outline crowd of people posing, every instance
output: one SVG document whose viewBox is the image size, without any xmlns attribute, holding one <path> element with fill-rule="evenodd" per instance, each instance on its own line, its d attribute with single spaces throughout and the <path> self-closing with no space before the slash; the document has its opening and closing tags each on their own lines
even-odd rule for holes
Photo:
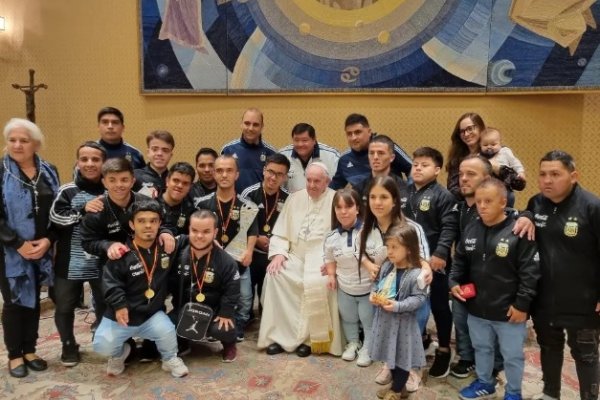
<svg viewBox="0 0 600 400">
<path fill-rule="evenodd" d="M 409 156 L 388 136 L 373 133 L 365 116 L 349 114 L 344 125 L 350 149 L 342 153 L 317 141 L 314 127 L 303 122 L 292 127 L 292 144 L 278 151 L 263 140 L 264 115 L 254 107 L 243 112 L 240 138 L 225 145 L 219 154 L 211 148 L 200 148 L 194 164 L 171 161 L 176 143 L 171 132 L 154 130 L 146 137 L 148 165 L 141 152 L 123 141 L 124 116 L 117 108 L 105 107 L 98 114 L 99 140 L 82 143 L 77 149 L 73 182 L 61 185 L 55 167 L 37 155 L 45 138 L 35 123 L 12 118 L 3 129 L 7 148 L 0 167 L 2 204 L 0 208 L 0 287 L 4 301 L 2 320 L 10 376 L 21 378 L 47 368 L 47 362 L 36 354 L 42 286 L 47 286 L 56 305 L 55 323 L 62 342 L 61 364 L 71 368 L 81 361 L 74 329 L 74 311 L 80 302 L 84 281 L 91 287 L 96 318 L 92 326 L 94 351 L 108 357 L 107 374 L 120 375 L 133 352 L 141 362 L 161 359 L 163 369 L 178 378 L 189 374 L 183 359 L 195 341 L 220 341 L 223 362 L 234 362 L 245 329 L 255 313 L 261 313 L 257 347 L 270 355 L 292 351 L 301 357 L 328 352 L 363 367 L 382 361 L 375 381 L 384 387 L 376 392 L 377 398 L 396 400 L 416 391 L 429 378 L 477 376 L 459 392 L 460 399 L 495 398 L 497 374 L 505 371 L 504 400 L 521 399 L 527 321 L 531 317 L 540 348 L 544 388 L 537 399 L 559 399 L 565 337 L 575 361 L 582 400 L 598 399 L 600 311 L 600 199 L 580 186 L 573 157 L 560 150 L 551 150 L 540 159 L 537 177 L 540 192 L 529 200 L 526 210 L 514 210 L 514 192 L 524 189 L 527 180 L 522 163 L 502 144 L 500 130 L 486 126 L 479 115 L 467 112 L 456 121 L 446 162 L 447 187 L 437 182 L 445 157 L 434 147 L 420 147 Z M 426 331 L 430 313 L 434 320 L 437 341 Z M 426 354 L 434 357 L 431 367 L 424 371 Z M 451 347 L 452 326 L 455 330 L 455 349 Z"/>
</svg>

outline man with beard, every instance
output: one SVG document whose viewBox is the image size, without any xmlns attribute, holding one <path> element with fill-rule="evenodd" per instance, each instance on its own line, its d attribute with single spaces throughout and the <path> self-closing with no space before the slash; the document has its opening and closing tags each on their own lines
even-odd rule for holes
<svg viewBox="0 0 600 400">
<path fill-rule="evenodd" d="M 55 274 L 55 281 L 53 289 L 53 296 L 56 307 L 55 314 L 55 323 L 61 339 L 62 345 L 61 363 L 65 366 L 72 367 L 78 364 L 80 360 L 79 348 L 74 335 L 74 311 L 78 304 L 82 294 L 84 281 L 89 282 L 95 302 L 96 321 L 100 321 L 106 307 L 103 298 L 101 284 L 101 267 L 98 257 L 87 253 L 82 249 L 80 221 L 86 213 L 100 211 L 101 202 L 96 201 L 104 192 L 104 187 L 101 181 L 101 173 L 102 165 L 106 158 L 106 152 L 98 143 L 89 141 L 78 147 L 77 154 L 77 164 L 75 180 L 61 187 L 50 211 L 50 220 L 57 229 L 58 239 L 56 243 Z"/>
<path fill-rule="evenodd" d="M 196 205 L 196 209 L 205 209 L 213 211 L 217 215 L 218 223 L 218 228 L 217 240 L 224 249 L 238 261 L 240 276 L 240 295 L 236 315 L 237 340 L 240 342 L 244 340 L 244 328 L 249 319 L 252 306 L 252 291 L 249 267 L 251 263 L 258 233 L 256 218 L 258 211 L 256 204 L 236 193 L 235 185 L 240 175 L 237 161 L 232 155 L 222 155 L 215 160 L 215 176 L 217 183 L 217 188 L 216 192 L 201 198 Z M 238 239 L 247 238 L 242 242 Z"/>
<path fill-rule="evenodd" d="M 199 198 L 216 191 L 217 186 L 214 174 L 214 165 L 215 161 L 218 156 L 217 152 L 213 149 L 204 147 L 197 152 L 195 160 L 196 170 L 199 179 L 193 184 L 189 196 L 195 204 Z"/>
<path fill-rule="evenodd" d="M 190 217 L 189 236 L 183 243 L 178 255 L 177 266 L 171 273 L 170 283 L 174 309 L 170 315 L 173 320 L 177 318 L 183 305 L 189 301 L 198 302 L 209 306 L 213 311 L 214 318 L 207 330 L 206 335 L 222 342 L 223 347 L 222 362 L 233 362 L 237 357 L 236 340 L 236 331 L 234 319 L 236 306 L 238 302 L 240 293 L 240 278 L 237 262 L 227 253 L 214 243 L 218 231 L 217 218 L 213 212 L 208 210 L 197 210 Z M 187 354 L 190 350 L 188 340 L 178 337 L 180 355 Z"/>
<path fill-rule="evenodd" d="M 585 190 L 578 182 L 578 174 L 573 157 L 564 151 L 556 150 L 547 153 L 540 161 L 538 179 L 540 193 L 530 198 L 527 209 L 535 214 L 536 237 L 540 255 L 541 277 L 538 293 L 532 308 L 532 317 L 541 354 L 541 364 L 544 385 L 543 392 L 537 399 L 549 400 L 560 399 L 561 373 L 563 363 L 565 336 L 574 360 L 582 400 L 597 400 L 599 393 L 599 387 L 600 285 L 600 198 Z"/>
<path fill-rule="evenodd" d="M 459 179 L 460 191 L 464 199 L 458 203 L 459 221 L 458 226 L 459 230 L 457 240 L 459 240 L 468 225 L 479 218 L 475 202 L 475 191 L 482 182 L 492 176 L 492 165 L 487 159 L 478 155 L 471 155 L 464 158 L 459 165 Z M 474 351 L 469 334 L 467 322 L 468 312 L 464 303 L 452 298 L 452 311 L 456 340 L 456 350 L 460 358 L 459 362 L 451 367 L 450 374 L 458 378 L 467 378 L 475 371 L 475 360 Z M 531 213 L 525 212 L 519 214 L 514 210 L 509 208 L 505 210 L 508 216 L 517 219 L 513 233 L 522 237 L 526 235 L 529 240 L 534 240 L 534 228 L 531 218 Z M 500 353 L 497 350 L 494 368 L 494 376 L 504 367 Z"/>
<path fill-rule="evenodd" d="M 178 356 L 177 337 L 174 325 L 164 311 L 166 298 L 169 292 L 168 282 L 169 272 L 176 253 L 169 255 L 157 241 L 157 237 L 161 221 L 161 208 L 157 201 L 152 199 L 142 199 L 133 205 L 129 225 L 134 233 L 133 239 L 128 239 L 125 244 L 130 250 L 126 252 L 118 259 L 109 260 L 103 275 L 103 287 L 104 297 L 108 307 L 93 339 L 94 351 L 108 357 L 107 374 L 112 377 L 121 374 L 125 367 L 125 361 L 131 350 L 130 343 L 124 343 L 126 339 L 134 336 L 155 342 L 162 359 L 162 369 L 171 373 L 172 377 L 182 377 L 188 374 L 188 369 Z"/>
</svg>

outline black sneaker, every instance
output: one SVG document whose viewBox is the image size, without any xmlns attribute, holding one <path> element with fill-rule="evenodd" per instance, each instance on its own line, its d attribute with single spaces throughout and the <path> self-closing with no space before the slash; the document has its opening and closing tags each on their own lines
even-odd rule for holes
<svg viewBox="0 0 600 400">
<path fill-rule="evenodd" d="M 138 357 L 137 343 L 136 342 L 133 338 L 129 338 L 124 342 L 129 344 L 130 348 L 130 352 L 126 359 L 125 358 L 124 364 L 129 364 Z"/>
<path fill-rule="evenodd" d="M 144 363 L 152 362 L 160 358 L 160 353 L 159 353 L 155 342 L 150 340 L 144 339 L 141 347 L 139 353 L 139 362 Z"/>
<path fill-rule="evenodd" d="M 79 345 L 77 344 L 65 343 L 62 347 L 61 362 L 63 366 L 68 367 L 74 367 L 79 363 L 81 359 L 79 351 Z"/>
<path fill-rule="evenodd" d="M 245 339 L 244 334 L 245 333 L 238 333 L 236 337 L 236 342 L 241 343 L 239 342 L 244 342 Z"/>
<path fill-rule="evenodd" d="M 426 349 L 429 347 L 432 342 L 431 336 L 428 333 L 427 335 L 423 335 L 422 338 L 423 348 Z"/>
<path fill-rule="evenodd" d="M 445 377 L 449 374 L 450 370 L 450 365 L 453 357 L 451 351 L 445 352 L 439 351 L 441 350 L 436 350 L 435 354 L 435 358 L 432 366 L 429 371 L 429 376 L 435 378 L 441 378 Z"/>
<path fill-rule="evenodd" d="M 177 356 L 179 357 L 183 357 L 186 356 L 191 353 L 191 347 L 188 341 L 186 340 L 187 341 L 182 341 L 182 342 L 178 344 L 178 352 Z"/>
<path fill-rule="evenodd" d="M 459 360 L 459 362 L 451 367 L 450 374 L 455 377 L 460 378 L 466 378 L 470 376 L 475 369 L 475 365 L 473 361 L 465 360 Z"/>
</svg>

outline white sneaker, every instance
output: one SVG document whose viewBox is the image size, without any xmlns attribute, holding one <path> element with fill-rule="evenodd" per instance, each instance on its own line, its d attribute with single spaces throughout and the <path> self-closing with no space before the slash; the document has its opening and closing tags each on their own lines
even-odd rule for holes
<svg viewBox="0 0 600 400">
<path fill-rule="evenodd" d="M 358 350 L 360 349 L 361 345 L 359 342 L 351 342 L 346 345 L 346 346 L 341 358 L 346 361 L 352 361 L 356 358 Z"/>
<path fill-rule="evenodd" d="M 419 387 L 421 380 L 420 371 L 417 371 L 413 369 L 412 368 L 409 372 L 409 376 L 405 386 L 407 391 L 410 393 L 415 392 L 419 389 Z"/>
<path fill-rule="evenodd" d="M 107 364 L 107 375 L 111 376 L 115 376 L 119 375 L 124 371 L 125 367 L 125 360 L 129 355 L 131 351 L 131 347 L 130 347 L 129 343 L 123 343 L 123 350 L 121 355 L 116 357 L 109 357 Z"/>
<path fill-rule="evenodd" d="M 376 384 L 385 385 L 391 383 L 392 379 L 391 371 L 387 368 L 388 367 L 384 364 L 381 369 L 378 373 L 375 379 Z"/>
<path fill-rule="evenodd" d="M 367 367 L 371 365 L 372 361 L 369 355 L 369 351 L 367 347 L 363 346 L 359 351 L 358 353 L 357 366 L 362 367 Z"/>
<path fill-rule="evenodd" d="M 428 347 L 424 349 L 425 356 L 428 357 L 434 357 L 435 355 L 436 350 L 439 348 L 439 343 L 436 341 L 431 341 Z"/>
<path fill-rule="evenodd" d="M 174 357 L 167 361 L 162 361 L 162 369 L 165 371 L 171 372 L 171 375 L 176 378 L 183 377 L 189 373 L 188 369 L 180 357 Z"/>
<path fill-rule="evenodd" d="M 541 393 L 534 395 L 532 398 L 532 400 L 557 400 L 559 399 L 550 396 L 543 393 Z"/>
</svg>

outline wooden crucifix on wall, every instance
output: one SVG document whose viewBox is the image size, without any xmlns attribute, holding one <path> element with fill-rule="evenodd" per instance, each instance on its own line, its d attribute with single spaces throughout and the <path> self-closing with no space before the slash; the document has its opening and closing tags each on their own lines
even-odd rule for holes
<svg viewBox="0 0 600 400">
<path fill-rule="evenodd" d="M 26 101 L 26 113 L 27 117 L 30 121 L 35 123 L 35 93 L 41 88 L 46 89 L 49 87 L 45 84 L 39 84 L 35 85 L 34 78 L 35 70 L 29 68 L 29 72 L 30 80 L 28 86 L 16 84 L 12 84 L 12 87 L 21 91 L 25 93 Z"/>
</svg>

